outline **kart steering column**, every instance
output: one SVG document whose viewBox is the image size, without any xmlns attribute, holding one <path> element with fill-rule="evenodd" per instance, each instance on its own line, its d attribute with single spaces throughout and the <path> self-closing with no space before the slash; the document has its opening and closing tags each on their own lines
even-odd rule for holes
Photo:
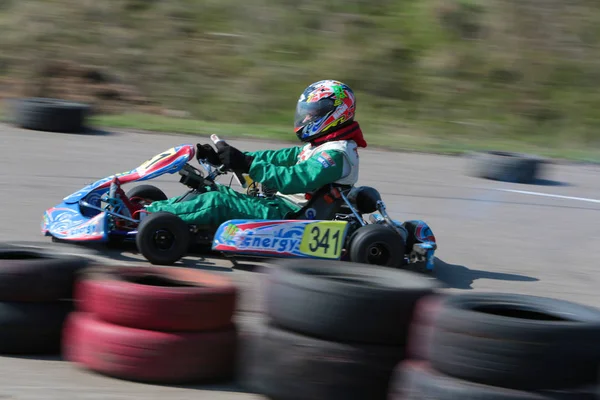
<svg viewBox="0 0 600 400">
<path fill-rule="evenodd" d="M 231 171 L 233 172 L 236 179 L 242 188 L 246 189 L 248 185 L 244 176 L 240 171 Z M 226 143 L 225 142 L 225 141 L 219 138 L 217 135 L 213 134 L 212 136 L 211 134 L 211 139 L 215 145 L 215 146 L 220 142 Z"/>
</svg>

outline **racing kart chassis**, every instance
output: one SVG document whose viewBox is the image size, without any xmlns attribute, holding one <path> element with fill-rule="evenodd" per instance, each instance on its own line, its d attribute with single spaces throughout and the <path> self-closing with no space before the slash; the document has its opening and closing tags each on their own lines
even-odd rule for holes
<svg viewBox="0 0 600 400">
<path fill-rule="evenodd" d="M 64 241 L 94 242 L 135 241 L 139 251 L 151 263 L 159 265 L 172 265 L 185 255 L 193 245 L 206 245 L 235 262 L 236 256 L 265 258 L 272 257 L 288 257 L 333 260 L 343 260 L 432 272 L 437 243 L 428 225 L 420 220 L 400 222 L 391 218 L 378 191 L 368 186 L 327 185 L 313 193 L 299 211 L 290 214 L 281 220 L 229 220 L 216 227 L 189 225 L 171 213 L 148 213 L 144 208 L 150 202 L 167 198 L 161 190 L 151 185 L 137 186 L 125 194 L 121 186 L 126 183 L 151 179 L 166 173 L 179 173 L 181 183 L 189 188 L 177 201 L 185 201 L 215 188 L 219 176 L 228 173 L 222 166 L 216 167 L 201 159 L 197 159 L 207 174 L 187 163 L 195 154 L 194 145 L 182 145 L 170 149 L 152 158 L 133 170 L 99 180 L 63 199 L 62 203 L 45 211 L 42 225 L 42 234 Z M 234 172 L 235 176 L 248 195 L 262 197 L 276 195 L 261 188 L 246 175 Z M 362 217 L 370 213 L 368 221 Z"/>
</svg>

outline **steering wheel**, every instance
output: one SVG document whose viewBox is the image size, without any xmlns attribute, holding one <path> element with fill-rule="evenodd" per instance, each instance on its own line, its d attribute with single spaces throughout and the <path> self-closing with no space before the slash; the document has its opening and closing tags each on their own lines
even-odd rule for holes
<svg viewBox="0 0 600 400">
<path fill-rule="evenodd" d="M 232 171 L 238 183 L 245 189 L 248 187 L 246 180 L 241 172 L 237 171 Z M 224 142 L 225 144 L 225 141 L 219 138 L 216 134 L 212 134 L 210 138 L 216 146 L 218 142 Z"/>
</svg>

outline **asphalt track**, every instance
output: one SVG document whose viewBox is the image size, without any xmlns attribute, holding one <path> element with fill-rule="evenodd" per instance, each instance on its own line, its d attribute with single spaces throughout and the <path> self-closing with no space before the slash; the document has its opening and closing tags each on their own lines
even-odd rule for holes
<svg viewBox="0 0 600 400">
<path fill-rule="evenodd" d="M 465 159 L 458 157 L 400 153 L 362 149 L 360 184 L 373 186 L 381 192 L 391 215 L 397 219 L 423 219 L 429 223 L 439 243 L 436 277 L 452 291 L 476 290 L 519 293 L 554 297 L 600 307 L 598 261 L 600 201 L 599 166 L 549 164 L 544 179 L 534 185 L 502 183 L 470 177 L 465 174 Z M 105 262 L 143 264 L 139 256 L 129 251 L 107 252 L 52 243 L 40 234 L 41 217 L 44 210 L 60 202 L 62 198 L 99 178 L 131 169 L 152 156 L 177 144 L 209 141 L 208 137 L 127 132 L 95 132 L 85 135 L 75 135 L 21 130 L 7 125 L 0 125 L 0 160 L 1 220 L 0 241 L 55 248 L 67 252 L 83 252 Z M 56 359 L 36 359 L 1 357 L 0 362 L 0 396 L 17 399 L 93 399 L 172 398 L 249 399 L 262 397 L 238 392 L 232 387 L 175 388 L 132 383 L 93 374 Z M 262 309 L 261 289 L 264 269 L 249 264 L 243 270 L 232 270 L 229 261 L 194 256 L 184 259 L 184 265 L 227 274 L 240 284 L 242 295 L 240 306 L 240 322 L 251 329 L 260 329 L 258 312 Z M 178 175 L 167 175 L 154 181 L 171 197 L 185 189 L 178 181 Z M 266 141 L 228 139 L 231 144 L 243 150 L 283 147 Z"/>
</svg>

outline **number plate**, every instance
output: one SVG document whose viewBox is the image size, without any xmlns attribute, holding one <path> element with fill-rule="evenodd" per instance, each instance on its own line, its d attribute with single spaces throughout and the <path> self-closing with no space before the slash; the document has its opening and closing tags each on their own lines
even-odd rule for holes
<svg viewBox="0 0 600 400">
<path fill-rule="evenodd" d="M 347 222 L 343 221 L 323 221 L 308 224 L 305 229 L 299 249 L 301 253 L 316 257 L 334 259 L 340 258 L 343 246 L 343 242 L 347 227 Z"/>
<path fill-rule="evenodd" d="M 166 158 L 175 154 L 176 154 L 176 148 L 171 148 L 166 151 L 162 153 L 157 155 L 141 164 L 139 168 L 140 170 L 144 170 L 144 171 L 148 169 L 153 165 Z"/>
</svg>

